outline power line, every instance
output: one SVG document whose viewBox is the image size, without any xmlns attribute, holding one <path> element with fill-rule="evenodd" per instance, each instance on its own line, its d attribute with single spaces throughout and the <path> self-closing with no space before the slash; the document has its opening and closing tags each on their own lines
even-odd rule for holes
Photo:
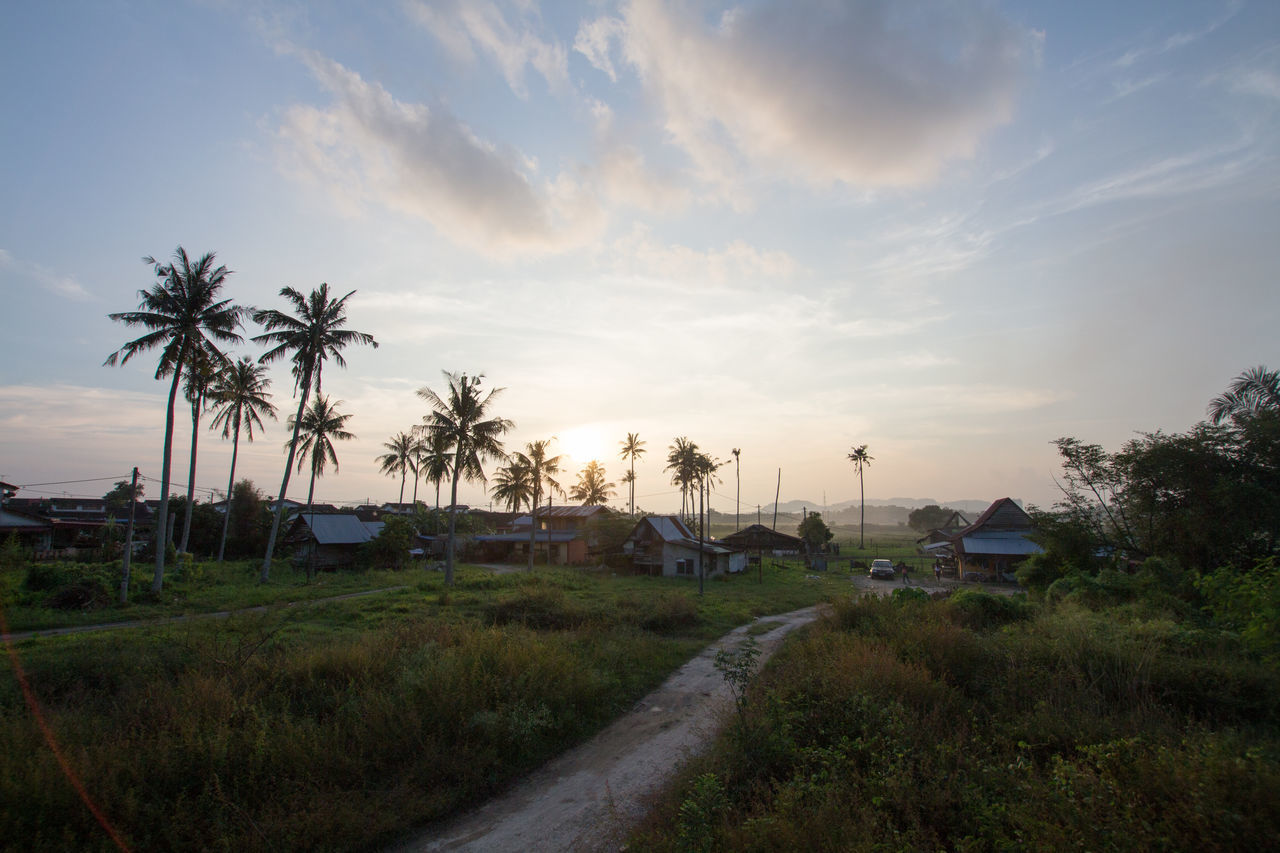
<svg viewBox="0 0 1280 853">
<path fill-rule="evenodd" d="M 53 482 L 39 483 L 35 483 L 23 485 L 18 485 L 18 489 L 27 489 L 39 486 L 47 486 L 71 484 L 125 480 L 129 480 L 131 476 L 131 472 L 121 477 L 105 477 Z"/>
</svg>

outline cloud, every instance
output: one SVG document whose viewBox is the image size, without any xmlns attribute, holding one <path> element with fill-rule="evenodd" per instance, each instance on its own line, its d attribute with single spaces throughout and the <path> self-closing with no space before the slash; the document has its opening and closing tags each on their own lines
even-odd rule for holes
<svg viewBox="0 0 1280 853">
<path fill-rule="evenodd" d="M 96 297 L 82 286 L 74 276 L 59 274 L 39 264 L 16 259 L 9 251 L 0 248 L 0 270 L 10 270 L 17 276 L 31 280 L 44 290 L 66 299 L 78 302 L 96 301 Z"/>
<path fill-rule="evenodd" d="M 523 17 L 513 25 L 498 3 L 481 0 L 412 0 L 405 5 L 411 17 L 435 36 L 456 59 L 472 63 L 478 50 L 496 62 L 512 91 L 526 99 L 525 69 L 530 66 L 542 76 L 553 90 L 567 85 L 567 50 L 557 42 L 544 40 L 535 34 L 534 7 L 527 3 L 519 4 L 514 17 Z"/>
<path fill-rule="evenodd" d="M 930 181 L 948 159 L 971 156 L 983 134 L 1010 118 L 1018 85 L 1038 60 L 1039 36 L 1017 28 L 985 6 L 961 8 L 870 0 L 858 3 L 807 3 L 801 12 L 793 3 L 771 2 L 736 8 L 710 23 L 689 7 L 655 0 L 636 0 L 625 5 L 619 18 L 599 19 L 581 27 L 574 47 L 605 73 L 614 74 L 603 44 L 617 41 L 622 59 L 633 69 L 660 108 L 669 138 L 689 155 L 701 181 L 738 201 L 737 175 L 748 165 L 820 186 L 836 181 L 871 186 L 919 185 Z"/>
<path fill-rule="evenodd" d="M 385 88 L 314 52 L 300 50 L 299 55 L 334 101 L 327 109 L 301 105 L 288 109 L 278 134 L 291 161 L 286 168 L 296 175 L 322 183 L 350 211 L 369 201 L 424 219 L 452 240 L 471 247 L 499 251 L 554 252 L 590 239 L 602 225 L 597 203 L 589 190 L 567 174 L 537 185 L 529 172 L 529 162 L 514 151 L 483 140 L 445 108 L 398 101 Z"/>
<path fill-rule="evenodd" d="M 681 245 L 667 245 L 655 240 L 647 226 L 637 225 L 628 234 L 614 242 L 610 248 L 611 263 L 615 272 L 664 281 L 681 290 L 686 290 L 693 284 L 719 288 L 731 284 L 735 290 L 752 281 L 763 283 L 775 288 L 805 271 L 803 267 L 787 252 L 760 250 L 740 240 L 733 241 L 721 249 L 702 251 Z"/>
</svg>

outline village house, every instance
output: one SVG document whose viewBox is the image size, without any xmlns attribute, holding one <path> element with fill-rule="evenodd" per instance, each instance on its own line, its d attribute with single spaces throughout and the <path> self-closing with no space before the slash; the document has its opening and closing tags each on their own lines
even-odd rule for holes
<svg viewBox="0 0 1280 853">
<path fill-rule="evenodd" d="M 699 557 L 700 553 L 704 576 L 709 577 L 728 572 L 740 572 L 746 568 L 746 552 L 733 550 L 714 540 L 700 541 L 678 516 L 648 516 L 639 520 L 623 544 L 623 552 L 631 557 L 636 569 L 666 576 L 679 576 L 696 577 L 699 570 Z"/>
<path fill-rule="evenodd" d="M 330 569 L 354 566 L 357 562 L 359 546 L 370 541 L 380 533 L 384 525 L 382 521 L 363 521 L 354 513 L 304 513 L 295 517 L 284 539 L 285 543 L 295 547 L 294 558 L 296 562 L 312 565 L 315 569 Z"/>
<path fill-rule="evenodd" d="M 981 514 L 975 522 L 952 534 L 942 541 L 926 545 L 922 548 L 943 562 L 954 561 L 957 575 L 961 580 L 992 580 L 1013 581 L 1016 565 L 1032 555 L 1043 552 L 1042 548 L 1030 538 L 1034 532 L 1034 525 L 1029 515 L 1011 498 L 1005 497 L 996 501 Z"/>
<path fill-rule="evenodd" d="M 472 540 L 478 547 L 478 559 L 483 562 L 518 562 L 527 560 L 531 535 L 534 543 L 536 561 L 554 565 L 580 565 L 587 562 L 597 543 L 592 541 L 587 528 L 593 519 L 609 514 L 611 510 L 602 506 L 550 506 L 539 509 L 537 516 L 537 529 L 532 531 L 533 521 L 531 514 L 520 515 L 511 520 L 508 527 L 492 534 L 475 535 Z"/>
</svg>

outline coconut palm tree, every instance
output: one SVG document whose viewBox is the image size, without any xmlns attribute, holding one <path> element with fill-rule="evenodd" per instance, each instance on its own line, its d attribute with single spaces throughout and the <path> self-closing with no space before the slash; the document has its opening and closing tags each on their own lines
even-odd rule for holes
<svg viewBox="0 0 1280 853">
<path fill-rule="evenodd" d="M 634 485 L 635 479 L 634 466 L 637 459 L 646 452 L 644 446 L 646 442 L 638 438 L 638 433 L 628 433 L 626 439 L 620 443 L 621 449 L 619 456 L 625 462 L 630 461 L 629 476 L 624 476 L 623 481 L 629 484 L 631 516 L 635 515 Z"/>
<path fill-rule="evenodd" d="M 864 548 L 865 510 L 864 470 L 869 467 L 874 458 L 867 453 L 867 444 L 853 447 L 847 457 L 854 465 L 860 484 L 860 535 L 859 548 Z"/>
<path fill-rule="evenodd" d="M 696 479 L 696 457 L 698 453 L 697 445 L 685 437 L 677 437 L 669 447 L 667 460 L 668 464 L 664 470 L 672 472 L 672 483 L 680 487 L 682 500 L 681 509 L 681 516 L 688 520 L 692 510 L 686 512 L 686 506 L 692 503 L 691 498 L 692 486 Z"/>
<path fill-rule="evenodd" d="M 215 412 L 210 429 L 222 428 L 222 438 L 233 437 L 233 446 L 224 519 L 217 559 L 219 563 L 223 562 L 232 509 L 232 499 L 240 433 L 243 425 L 248 440 L 252 443 L 254 426 L 263 429 L 262 415 L 276 420 L 278 410 L 269 400 L 271 395 L 266 390 L 270 383 L 266 376 L 266 368 L 256 364 L 246 355 L 237 362 L 228 364 L 217 376 L 210 391 L 210 401 Z"/>
<path fill-rule="evenodd" d="M 388 451 L 375 459 L 380 465 L 380 471 L 389 476 L 400 475 L 401 481 L 398 506 L 402 509 L 403 503 L 403 494 L 408 472 L 412 466 L 412 462 L 415 450 L 415 439 L 410 433 L 400 432 L 382 445 Z"/>
<path fill-rule="evenodd" d="M 268 582 L 272 556 L 279 531 L 287 489 L 297 448 L 298 433 L 311 390 L 320 395 L 323 363 L 331 357 L 340 368 L 346 366 L 341 350 L 355 343 L 379 346 L 371 334 L 341 328 L 346 324 L 346 302 L 356 291 L 351 291 L 339 299 L 331 299 L 327 283 L 323 283 L 307 296 L 291 287 L 282 288 L 278 294 L 292 304 L 295 315 L 271 309 L 254 311 L 253 320 L 266 328 L 266 332 L 253 338 L 254 342 L 272 347 L 258 359 L 263 365 L 288 357 L 295 382 L 295 393 L 301 392 L 297 412 L 290 420 L 294 430 L 288 445 L 287 459 L 266 552 L 260 574 L 260 583 Z"/>
<path fill-rule="evenodd" d="M 507 465 L 497 468 L 494 474 L 494 481 L 490 491 L 491 496 L 501 505 L 505 505 L 510 512 L 518 512 L 523 504 L 527 502 L 532 503 L 532 490 L 529 467 L 517 458 Z"/>
<path fill-rule="evenodd" d="M 564 490 L 554 476 L 560 473 L 562 456 L 547 456 L 552 439 L 540 439 L 527 443 L 525 452 L 516 454 L 517 460 L 527 469 L 530 486 L 531 524 L 528 560 L 528 570 L 533 571 L 536 546 L 537 516 L 545 486 L 548 497 L 555 493 L 564 494 Z"/>
<path fill-rule="evenodd" d="M 229 272 L 225 266 L 214 266 L 215 253 L 207 253 L 193 262 L 180 245 L 171 264 L 161 264 L 151 257 L 144 258 L 160 281 L 147 290 L 140 290 L 139 311 L 108 314 L 112 320 L 145 328 L 147 333 L 129 342 L 106 358 L 105 365 L 124 364 L 135 355 L 159 347 L 162 353 L 155 374 L 156 379 L 172 377 L 168 398 L 162 464 L 160 503 L 156 515 L 156 565 L 151 591 L 158 593 L 162 589 L 165 561 L 175 402 L 184 371 L 197 352 L 219 353 L 218 344 L 235 344 L 243 340 L 236 331 L 246 310 L 219 296 Z"/>
<path fill-rule="evenodd" d="M 423 432 L 426 426 L 417 426 L 413 429 L 419 432 L 422 448 L 420 460 L 418 464 L 419 470 L 426 480 L 434 484 L 436 493 L 435 508 L 438 513 L 440 509 L 440 493 L 441 483 L 452 476 L 452 457 L 449 445 L 441 435 L 433 435 Z"/>
<path fill-rule="evenodd" d="M 318 392 L 311 405 L 295 423 L 292 416 L 286 427 L 293 429 L 298 453 L 298 473 L 302 472 L 305 464 L 310 463 L 310 480 L 306 508 L 308 514 L 312 514 L 315 480 L 323 474 L 327 463 L 332 462 L 335 474 L 338 470 L 338 462 L 333 444 L 334 440 L 350 440 L 356 437 L 344 427 L 352 415 L 340 414 L 336 409 L 343 401 L 333 402 Z M 308 563 L 308 580 L 313 576 L 312 563 Z M 294 444 L 295 440 L 291 439 L 286 448 Z"/>
<path fill-rule="evenodd" d="M 205 409 L 209 391 L 220 369 L 227 364 L 225 356 L 216 361 L 209 354 L 200 353 L 189 365 L 184 383 L 184 395 L 191 405 L 193 427 L 190 454 L 187 497 L 184 515 L 183 528 L 178 552 L 187 553 L 192 519 L 194 513 L 194 497 L 200 417 Z"/>
<path fill-rule="evenodd" d="M 428 387 L 418 389 L 417 394 L 432 406 L 434 411 L 424 417 L 424 425 L 427 435 L 452 451 L 451 488 L 445 574 L 445 585 L 452 585 L 456 523 L 457 493 L 459 479 L 484 482 L 483 462 L 506 457 L 500 437 L 515 425 L 509 420 L 492 416 L 490 410 L 493 400 L 504 389 L 496 388 L 485 393 L 481 389 L 483 374 L 471 377 L 443 371 L 449 387 L 444 398 Z"/>
<path fill-rule="evenodd" d="M 571 489 L 569 495 L 570 499 L 578 501 L 587 506 L 605 505 L 615 494 L 615 484 L 606 480 L 605 468 L 595 460 L 591 460 L 580 472 L 577 484 Z"/>
<path fill-rule="evenodd" d="M 1213 424 L 1220 424 L 1227 419 L 1237 423 L 1260 411 L 1266 410 L 1275 411 L 1280 410 L 1280 371 L 1266 369 L 1260 364 L 1243 372 L 1233 380 L 1228 390 L 1211 401 L 1207 410 Z"/>
</svg>

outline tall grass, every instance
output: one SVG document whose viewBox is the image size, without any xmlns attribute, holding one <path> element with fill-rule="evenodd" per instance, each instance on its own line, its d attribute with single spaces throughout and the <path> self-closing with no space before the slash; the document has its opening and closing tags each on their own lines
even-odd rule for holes
<svg viewBox="0 0 1280 853">
<path fill-rule="evenodd" d="M 1186 629 L 1170 619 L 1134 621 L 1073 606 L 1034 611 L 1025 605 L 972 600 L 922 601 L 906 598 L 841 600 L 829 619 L 783 649 L 752 687 L 745 715 L 732 717 L 711 755 L 693 764 L 631 846 L 642 850 L 949 849 L 1180 849 L 1213 850 L 1274 849 L 1280 837 L 1280 673 L 1246 654 L 1228 637 Z"/>
<path fill-rule="evenodd" d="M 436 575 L 418 576 L 408 589 L 372 597 L 152 628 L 25 641 L 14 647 L 51 737 L 111 825 L 136 850 L 352 850 L 377 848 L 414 826 L 455 814 L 613 719 L 733 621 L 811 603 L 834 587 L 805 580 L 800 568 L 772 571 L 763 586 L 742 578 L 710 584 L 702 599 L 686 581 L 547 570 L 498 576 L 461 567 L 455 587 L 445 591 Z M 110 839 L 75 793 L 26 703 L 12 665 L 0 670 L 0 847 L 25 850 L 111 850 Z"/>
</svg>

